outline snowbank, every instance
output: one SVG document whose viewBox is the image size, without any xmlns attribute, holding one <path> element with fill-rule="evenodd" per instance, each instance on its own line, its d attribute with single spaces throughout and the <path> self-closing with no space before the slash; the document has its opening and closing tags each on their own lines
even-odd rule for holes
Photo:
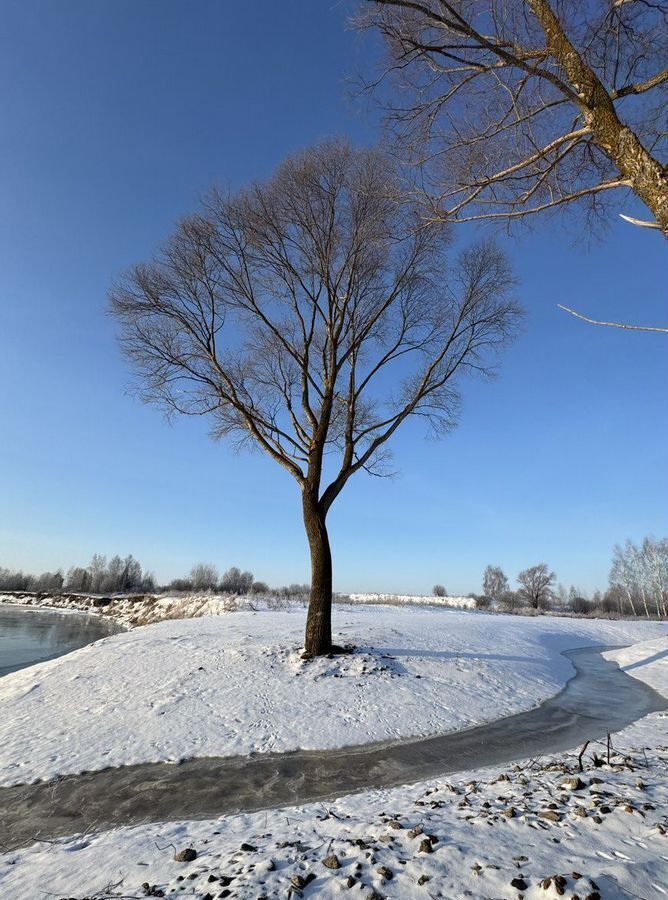
<svg viewBox="0 0 668 900">
<path fill-rule="evenodd" d="M 438 597 L 431 595 L 402 595 L 382 593 L 354 593 L 348 595 L 350 602 L 366 604 L 413 605 L 441 606 L 462 609 L 476 609 L 476 600 L 469 597 Z"/>
<path fill-rule="evenodd" d="M 430 734 L 467 727 L 529 708 L 558 691 L 573 671 L 560 651 L 580 646 L 628 643 L 665 634 L 666 626 L 659 623 L 598 621 L 485 615 L 442 609 L 360 606 L 336 607 L 334 619 L 336 643 L 355 643 L 356 653 L 332 659 L 302 660 L 300 654 L 305 614 L 303 610 L 236 612 L 221 616 L 165 621 L 112 636 L 66 656 L 8 675 L 0 680 L 0 784 L 13 784 L 118 765 L 196 757 L 307 749 L 322 749 Z"/>
<path fill-rule="evenodd" d="M 662 637 L 638 643 L 624 649 L 607 652 L 604 656 L 617 662 L 621 669 L 631 676 L 643 681 L 664 695 L 668 697 L 668 638 Z"/>
</svg>

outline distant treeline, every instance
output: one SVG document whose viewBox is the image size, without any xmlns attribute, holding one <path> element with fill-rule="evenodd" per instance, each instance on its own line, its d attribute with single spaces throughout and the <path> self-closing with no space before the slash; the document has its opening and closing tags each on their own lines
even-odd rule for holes
<svg viewBox="0 0 668 900">
<path fill-rule="evenodd" d="M 264 581 L 256 581 L 252 573 L 233 566 L 220 575 L 216 566 L 208 563 L 197 563 L 191 570 L 188 576 L 175 579 L 164 585 L 158 585 L 153 573 L 144 571 L 141 564 L 131 554 L 123 558 L 117 555 L 110 558 L 96 553 L 87 567 L 71 567 L 64 575 L 62 569 L 54 572 L 45 572 L 37 575 L 0 567 L 0 591 L 25 592 L 104 594 L 208 591 L 240 595 L 273 593 L 284 597 L 301 596 L 309 592 L 309 585 L 293 584 L 272 590 Z"/>
<path fill-rule="evenodd" d="M 131 554 L 123 558 L 116 554 L 108 560 L 106 556 L 96 553 L 87 567 L 71 567 L 64 575 L 62 569 L 52 572 L 48 571 L 37 575 L 0 567 L 0 590 L 10 591 L 91 593 L 100 594 L 126 592 L 151 592 L 156 590 L 156 582 L 152 573 L 143 571 L 141 564 Z"/>
<path fill-rule="evenodd" d="M 568 591 L 563 584 L 557 584 L 557 576 L 546 563 L 539 563 L 520 572 L 516 577 L 517 589 L 511 590 L 509 580 L 501 567 L 488 564 L 483 575 L 483 594 L 470 594 L 479 608 L 486 608 L 492 601 L 512 611 L 523 607 L 538 610 L 569 610 L 578 614 L 613 614 L 665 618 L 668 614 L 668 538 L 658 539 L 648 536 L 639 545 L 629 540 L 622 546 L 618 545 L 614 547 L 608 587 L 604 592 L 596 591 L 589 597 L 573 585 Z M 437 596 L 448 596 L 444 586 L 437 583 L 432 592 Z"/>
</svg>

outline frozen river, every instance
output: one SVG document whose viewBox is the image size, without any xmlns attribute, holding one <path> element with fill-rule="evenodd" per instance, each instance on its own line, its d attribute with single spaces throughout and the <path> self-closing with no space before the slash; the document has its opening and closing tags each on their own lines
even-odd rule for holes
<svg viewBox="0 0 668 900">
<path fill-rule="evenodd" d="M 57 657 L 86 645 L 115 632 L 117 628 L 109 622 L 87 614 L 63 613 L 0 604 L 0 677 L 38 662 Z"/>
</svg>

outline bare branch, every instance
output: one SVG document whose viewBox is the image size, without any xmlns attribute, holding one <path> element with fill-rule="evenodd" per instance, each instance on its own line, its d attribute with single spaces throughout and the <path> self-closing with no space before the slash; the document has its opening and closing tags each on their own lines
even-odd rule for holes
<svg viewBox="0 0 668 900">
<path fill-rule="evenodd" d="M 668 333 L 668 328 L 662 327 L 641 326 L 637 325 L 613 322 L 597 320 L 591 318 L 570 308 L 560 304 L 556 304 L 559 308 L 582 320 L 595 325 L 606 326 L 630 330 L 655 332 Z"/>
</svg>

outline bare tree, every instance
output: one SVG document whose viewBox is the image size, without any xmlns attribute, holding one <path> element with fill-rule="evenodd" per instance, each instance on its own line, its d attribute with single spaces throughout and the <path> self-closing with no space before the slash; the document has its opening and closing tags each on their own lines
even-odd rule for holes
<svg viewBox="0 0 668 900">
<path fill-rule="evenodd" d="M 440 584 L 436 584 L 433 588 L 433 595 L 436 597 L 442 598 L 447 596 L 447 592 L 445 587 Z"/>
<path fill-rule="evenodd" d="M 391 117 L 414 161 L 425 165 L 424 173 L 435 188 L 434 214 L 459 221 L 525 219 L 537 213 L 586 199 L 593 207 L 614 189 L 630 188 L 653 213 L 653 226 L 668 234 L 668 172 L 665 165 L 666 139 L 664 107 L 668 72 L 666 66 L 666 4 L 660 0 L 592 0 L 584 10 L 579 0 L 560 0 L 557 6 L 545 0 L 367 0 L 361 22 L 380 29 L 389 51 L 389 70 L 399 78 L 402 90 L 391 109 Z"/>
<path fill-rule="evenodd" d="M 298 482 L 310 551 L 312 576 L 305 642 L 307 654 L 324 654 L 331 650 L 332 561 L 326 522 L 328 511 L 350 478 L 359 471 L 387 474 L 386 443 L 407 419 L 422 419 L 438 434 L 454 427 L 458 411 L 458 382 L 463 375 L 487 373 L 495 354 L 515 333 L 520 313 L 511 295 L 514 284 L 503 256 L 488 242 L 462 252 L 456 264 L 446 267 L 444 251 L 448 236 L 441 222 L 425 224 L 415 203 L 405 197 L 389 159 L 378 150 L 352 150 L 344 141 L 327 142 L 289 158 L 270 179 L 231 196 L 211 192 L 199 213 L 184 219 L 153 261 L 133 268 L 111 291 L 111 307 L 122 327 L 122 344 L 136 371 L 141 395 L 172 413 L 210 417 L 214 437 L 230 436 L 263 450 Z"/>
<path fill-rule="evenodd" d="M 521 571 L 517 577 L 520 588 L 518 592 L 521 598 L 525 600 L 531 608 L 538 609 L 548 606 L 553 594 L 553 585 L 556 579 L 555 573 L 549 571 L 547 564 L 542 563 Z"/>
<path fill-rule="evenodd" d="M 252 573 L 248 571 L 242 571 L 237 567 L 231 567 L 222 577 L 219 587 L 221 591 L 240 595 L 249 593 L 253 586 L 254 578 Z"/>
<path fill-rule="evenodd" d="M 103 584 L 107 567 L 107 561 L 106 556 L 98 554 L 94 554 L 88 567 L 90 575 L 90 590 L 94 593 L 98 593 L 105 589 Z"/>
<path fill-rule="evenodd" d="M 668 539 L 658 540 L 647 536 L 639 547 L 631 540 L 626 541 L 623 547 L 616 545 L 613 551 L 613 559 L 610 574 L 610 587 L 624 594 L 634 615 L 638 615 L 638 607 L 642 607 L 645 616 L 649 617 L 653 611 L 660 617 L 666 617 L 668 606 Z M 650 609 L 653 604 L 654 610 Z"/>
<path fill-rule="evenodd" d="M 189 580 L 195 590 L 207 590 L 216 588 L 219 578 L 218 570 L 215 565 L 200 562 L 193 566 L 189 576 Z"/>
<path fill-rule="evenodd" d="M 484 571 L 483 580 L 483 594 L 487 597 L 495 601 L 500 600 L 509 589 L 509 582 L 501 567 L 497 566 L 488 565 Z"/>
</svg>

